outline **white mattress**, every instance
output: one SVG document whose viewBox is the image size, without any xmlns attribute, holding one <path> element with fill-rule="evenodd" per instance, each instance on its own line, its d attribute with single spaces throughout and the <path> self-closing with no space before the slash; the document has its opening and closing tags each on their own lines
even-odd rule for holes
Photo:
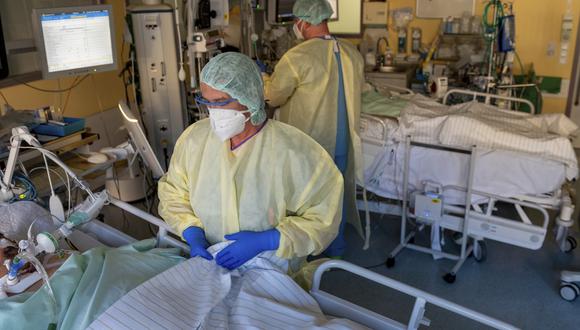
<svg viewBox="0 0 580 330">
<path fill-rule="evenodd" d="M 490 149 L 500 149 L 521 152 L 538 157 L 565 163 L 568 169 L 567 178 L 572 179 L 578 175 L 578 168 L 576 156 L 569 137 L 578 131 L 578 127 L 568 118 L 564 114 L 548 115 L 533 115 L 503 110 L 493 106 L 473 102 L 447 107 L 441 105 L 433 106 L 429 104 L 423 98 L 415 97 L 401 113 L 399 129 L 396 133 L 398 141 L 403 141 L 406 136 L 411 136 L 416 141 L 453 145 L 469 146 L 474 145 Z"/>
<path fill-rule="evenodd" d="M 530 195 L 534 196 L 554 192 L 565 182 L 566 168 L 565 164 L 520 153 L 502 150 L 480 150 L 475 169 L 473 189 L 505 197 L 512 197 L 524 195 Z M 468 174 L 468 155 L 417 147 L 412 147 L 410 164 L 409 187 L 410 192 L 417 190 L 422 191 L 426 180 L 446 186 L 456 186 L 465 187 Z M 403 174 L 405 145 L 401 143 L 392 143 L 385 146 L 379 146 L 363 141 L 363 155 L 365 166 L 365 182 L 367 190 L 386 198 L 402 199 L 403 183 Z M 447 203 L 454 204 L 465 204 L 465 195 L 455 190 L 444 190 L 444 197 Z M 484 202 L 486 198 L 475 195 L 471 202 L 475 203 Z"/>
<path fill-rule="evenodd" d="M 535 154 L 497 148 L 478 148 L 479 156 L 476 164 L 473 189 L 505 197 L 548 194 L 558 190 L 565 181 L 576 176 L 577 170 L 572 169 L 569 162 L 555 160 Z M 404 144 L 401 140 L 401 132 L 397 119 L 392 118 L 367 116 L 361 118 L 361 137 L 363 141 L 363 159 L 365 167 L 365 182 L 367 190 L 387 198 L 401 199 L 404 159 Z M 414 147 L 411 153 L 409 191 L 422 190 L 424 181 L 429 180 L 445 186 L 455 185 L 465 187 L 468 168 L 468 156 L 450 152 Z M 444 193 L 447 203 L 464 204 L 465 199 L 462 193 L 449 190 Z M 483 202 L 484 198 L 475 195 L 473 202 Z M 419 139 L 431 143 L 442 142 Z M 571 165 L 576 168 L 576 159 Z M 563 144 L 561 140 L 557 143 Z"/>
</svg>

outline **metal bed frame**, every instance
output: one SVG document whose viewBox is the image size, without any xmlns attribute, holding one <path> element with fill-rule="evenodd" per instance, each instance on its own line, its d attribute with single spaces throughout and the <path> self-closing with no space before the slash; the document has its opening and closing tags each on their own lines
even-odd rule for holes
<svg viewBox="0 0 580 330">
<path fill-rule="evenodd" d="M 344 261 L 332 260 L 319 265 L 314 275 L 313 286 L 310 293 L 318 302 L 325 314 L 349 319 L 374 329 L 417 329 L 421 326 L 430 326 L 430 320 L 425 316 L 428 303 L 448 311 L 496 329 L 516 329 L 515 327 L 438 297 L 417 289 L 413 287 Z M 402 323 L 373 312 L 321 290 L 320 286 L 323 274 L 331 269 L 339 269 L 364 278 L 386 287 L 390 288 L 415 298 L 413 307 L 406 325 Z"/>
<path fill-rule="evenodd" d="M 519 98 L 499 95 L 469 90 L 459 89 L 451 89 L 443 96 L 442 104 L 446 105 L 448 100 L 451 95 L 461 95 L 468 96 L 472 97 L 472 101 L 477 101 L 477 98 L 480 97 L 484 98 L 484 104 L 490 105 L 492 100 L 497 100 L 509 102 L 520 103 L 527 104 L 525 105 L 529 106 L 532 114 L 536 114 L 536 109 L 533 103 L 526 99 Z"/>
</svg>

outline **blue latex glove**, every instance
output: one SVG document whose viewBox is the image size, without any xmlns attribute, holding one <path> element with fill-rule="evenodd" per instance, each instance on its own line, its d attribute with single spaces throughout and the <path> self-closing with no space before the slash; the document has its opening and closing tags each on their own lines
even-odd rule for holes
<svg viewBox="0 0 580 330">
<path fill-rule="evenodd" d="M 236 241 L 229 245 L 217 254 L 216 259 L 217 264 L 230 270 L 236 269 L 263 251 L 274 250 L 278 249 L 280 241 L 280 232 L 274 228 L 269 230 L 260 232 L 247 231 L 243 231 L 225 236 L 226 239 Z"/>
<path fill-rule="evenodd" d="M 258 66 L 260 69 L 260 71 L 264 73 L 267 72 L 267 65 L 259 59 L 255 61 Z"/>
<path fill-rule="evenodd" d="M 212 260 L 213 256 L 206 250 L 209 245 L 206 239 L 204 230 L 199 227 L 192 226 L 184 230 L 182 235 L 185 239 L 190 247 L 190 257 L 194 257 L 199 256 L 203 258 L 208 260 Z"/>
</svg>

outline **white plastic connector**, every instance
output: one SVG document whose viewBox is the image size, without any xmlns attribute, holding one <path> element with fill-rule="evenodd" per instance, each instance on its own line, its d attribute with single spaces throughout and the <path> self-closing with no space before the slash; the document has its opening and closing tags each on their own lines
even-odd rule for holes
<svg viewBox="0 0 580 330">
<path fill-rule="evenodd" d="M 567 227 L 571 227 L 573 224 L 572 216 L 574 212 L 575 207 L 569 194 L 567 192 L 563 194 L 562 199 L 559 216 L 556 221 L 559 226 Z"/>
<path fill-rule="evenodd" d="M 53 253 L 57 250 L 58 246 L 58 242 L 57 241 L 51 234 L 44 232 L 37 234 L 36 240 L 37 242 L 36 250 L 37 252 L 41 252 L 43 251 L 49 253 Z"/>
<path fill-rule="evenodd" d="M 9 286 L 13 286 L 19 283 L 19 277 L 17 276 L 13 277 L 15 278 L 10 278 L 10 277 L 6 275 L 6 285 Z"/>
</svg>

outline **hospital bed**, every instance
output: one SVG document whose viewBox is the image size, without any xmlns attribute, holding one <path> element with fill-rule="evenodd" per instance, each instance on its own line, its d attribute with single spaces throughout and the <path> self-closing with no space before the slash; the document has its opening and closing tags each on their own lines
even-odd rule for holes
<svg viewBox="0 0 580 330">
<path fill-rule="evenodd" d="M 314 275 L 312 288 L 309 293 L 315 300 L 326 317 L 330 319 L 337 318 L 348 320 L 372 329 L 416 329 L 430 325 L 429 315 L 433 315 L 442 309 L 453 314 L 496 329 L 518 329 L 514 326 L 422 291 L 395 280 L 391 279 L 345 261 L 332 260 L 323 263 L 318 267 Z M 331 270 L 341 270 L 350 273 L 353 277 L 358 276 L 411 297 L 414 301 L 413 305 L 408 312 L 408 317 L 404 323 L 398 318 L 392 318 L 388 316 L 379 314 L 356 304 L 345 300 L 321 289 L 324 275 Z M 189 254 L 189 247 L 180 240 L 176 239 L 177 235 L 164 221 L 128 203 L 109 197 L 109 202 L 111 206 L 119 207 L 123 211 L 136 217 L 136 221 L 144 221 L 159 228 L 155 240 L 157 248 L 179 248 L 185 256 Z M 86 248 L 93 248 L 101 245 L 118 247 L 136 243 L 134 239 L 99 221 L 93 220 L 80 228 L 77 238 L 92 237 L 93 247 L 87 245 Z M 104 313 L 112 303 L 109 298 L 105 300 L 108 305 L 103 308 L 98 304 L 98 300 L 91 298 L 86 310 L 76 304 L 70 306 L 74 313 L 81 313 L 83 320 L 90 323 Z M 117 285 L 111 284 L 117 292 L 123 289 L 130 277 L 125 276 L 123 280 L 124 285 Z M 99 275 L 105 279 L 110 277 L 103 266 L 103 272 Z M 88 278 L 83 278 L 85 286 L 92 281 Z M 133 291 L 125 292 L 118 300 Z M 92 292 L 91 295 L 100 296 L 99 292 Z M 107 268 L 114 270 L 115 266 L 111 266 Z M 117 255 L 118 262 L 123 262 Z M 102 279 L 94 279 L 100 283 Z M 37 303 L 33 306 L 43 306 Z M 56 283 L 63 282 L 57 279 Z M 74 300 L 80 299 L 75 296 Z M 140 294 L 144 293 L 139 289 Z"/>
<path fill-rule="evenodd" d="M 416 329 L 420 327 L 429 326 L 430 321 L 427 317 L 427 311 L 430 304 L 435 309 L 439 308 L 496 329 L 517 329 L 514 326 L 417 289 L 398 281 L 394 280 L 348 262 L 335 260 L 330 260 L 320 265 L 314 274 L 313 283 L 310 293 L 318 303 L 325 315 L 337 318 L 344 318 L 358 323 L 372 329 Z M 399 322 L 392 318 L 379 314 L 336 296 L 321 289 L 323 275 L 331 270 L 342 270 L 366 279 L 414 298 L 414 303 L 406 323 Z M 122 201 L 111 198 L 110 203 L 159 228 L 156 239 L 159 247 L 176 247 L 182 249 L 187 256 L 190 248 L 180 240 L 174 239 L 177 235 L 164 221 Z M 101 229 L 92 233 L 101 236 L 102 229 L 109 226 L 99 224 Z M 111 237 L 110 232 L 115 230 L 108 227 L 106 237 Z"/>
<path fill-rule="evenodd" d="M 368 201 L 358 200 L 359 208 L 379 213 L 402 216 L 400 243 L 389 255 L 386 264 L 388 268 L 394 266 L 396 257 L 403 249 L 407 248 L 458 261 L 455 267 L 443 277 L 449 284 L 455 281 L 457 272 L 470 253 L 480 262 L 488 256 L 484 239 L 489 239 L 529 249 L 540 249 L 548 232 L 551 211 L 559 214 L 556 218 L 557 230 L 556 237 L 560 250 L 568 252 L 576 247 L 576 240 L 566 233 L 572 225 L 571 217 L 573 207 L 566 181 L 576 177 L 578 169 L 568 165 L 577 161 L 569 159 L 569 164 L 512 150 L 499 148 L 480 148 L 469 145 L 446 145 L 425 140 L 425 136 L 416 136 L 404 134 L 399 122 L 405 120 L 398 117 L 388 117 L 364 114 L 364 108 L 361 117 L 361 137 L 363 144 L 363 163 L 365 167 L 365 188 L 375 196 Z M 482 101 L 485 107 L 491 107 L 490 103 L 495 100 L 526 103 L 535 114 L 534 105 L 526 100 L 462 90 L 450 90 L 443 99 L 444 104 L 452 95 L 466 96 L 471 101 Z M 443 202 L 440 216 L 417 214 L 417 198 L 424 195 L 439 196 Z M 440 243 L 439 229 L 454 231 L 461 247 L 459 255 L 443 252 Z M 414 244 L 415 236 L 427 226 L 432 228 L 431 248 Z M 385 97 L 396 97 L 401 93 L 412 96 L 412 92 L 382 86 Z M 511 216 L 497 211 L 500 204 L 502 209 L 512 207 L 516 212 Z M 443 104 L 425 102 L 427 107 L 446 109 Z M 408 232 L 409 221 L 414 229 Z M 559 141 L 564 145 L 570 141 Z"/>
</svg>

